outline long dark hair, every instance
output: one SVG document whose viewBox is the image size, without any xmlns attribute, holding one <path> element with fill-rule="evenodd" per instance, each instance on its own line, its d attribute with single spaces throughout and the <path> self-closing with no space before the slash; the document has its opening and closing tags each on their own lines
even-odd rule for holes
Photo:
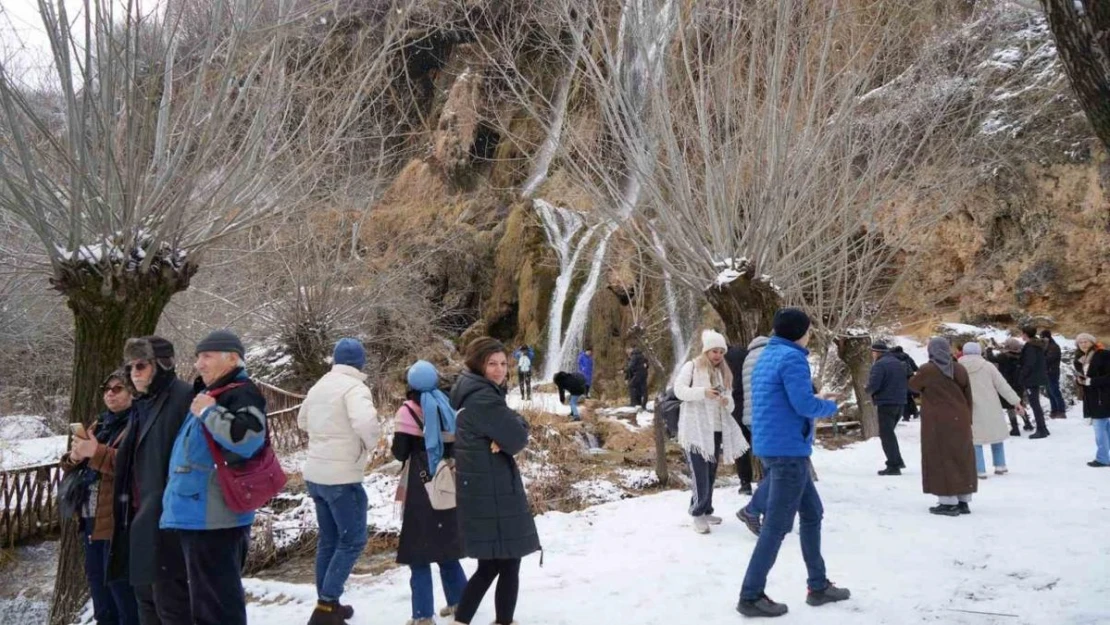
<svg viewBox="0 0 1110 625">
<path fill-rule="evenodd" d="M 507 350 L 501 342 L 493 338 L 487 336 L 483 336 L 475 339 L 469 343 L 465 351 L 465 362 L 467 369 L 479 376 L 485 376 L 485 368 L 488 358 L 493 354 L 499 352 L 507 354 Z"/>
</svg>

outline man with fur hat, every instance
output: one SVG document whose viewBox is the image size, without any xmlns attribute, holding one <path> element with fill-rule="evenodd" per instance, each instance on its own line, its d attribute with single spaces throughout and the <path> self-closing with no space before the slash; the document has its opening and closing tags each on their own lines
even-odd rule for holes
<svg viewBox="0 0 1110 625">
<path fill-rule="evenodd" d="M 195 625 L 246 625 L 245 596 L 241 580 L 241 571 L 247 555 L 255 512 L 235 512 L 227 505 L 214 467 L 217 460 L 233 465 L 246 461 L 262 451 L 266 441 L 266 402 L 257 386 L 248 376 L 244 362 L 245 349 L 239 338 L 228 330 L 218 330 L 210 334 L 197 345 L 195 367 L 199 375 L 194 387 L 197 393 L 189 408 L 189 415 L 177 436 L 170 463 L 170 475 L 164 496 L 161 529 L 176 531 L 180 539 L 188 575 L 190 601 Z M 209 445 L 215 445 L 221 458 L 214 459 Z"/>
<path fill-rule="evenodd" d="M 176 377 L 174 345 L 158 335 L 128 339 L 124 347 L 125 370 L 137 392 L 127 432 L 116 455 L 116 476 L 114 488 L 115 516 L 109 559 L 109 579 L 128 578 L 134 588 L 139 610 L 139 622 L 143 625 L 189 625 L 193 623 L 183 554 L 177 533 L 160 529 L 159 525 L 171 454 L 176 436 L 187 416 L 194 393 L 190 385 Z"/>
<path fill-rule="evenodd" d="M 807 571 L 807 605 L 816 606 L 848 599 L 851 593 L 829 582 L 820 548 L 823 507 L 811 474 L 809 459 L 812 453 L 816 419 L 832 416 L 838 410 L 832 395 L 815 396 L 806 347 L 810 338 L 810 321 L 804 310 L 788 308 L 776 312 L 773 325 L 774 334 L 760 358 L 753 373 L 751 401 L 753 405 L 752 430 L 754 452 L 762 461 L 767 475 L 759 490 L 769 488 L 764 521 L 746 572 L 737 609 L 741 614 L 751 617 L 779 617 L 789 612 L 787 606 L 773 601 L 765 593 L 767 578 L 796 515 L 800 518 L 799 535 Z"/>
</svg>

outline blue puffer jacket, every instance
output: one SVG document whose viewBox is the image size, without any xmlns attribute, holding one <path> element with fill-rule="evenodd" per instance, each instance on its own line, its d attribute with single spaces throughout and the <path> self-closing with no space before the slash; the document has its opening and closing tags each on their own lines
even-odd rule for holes
<svg viewBox="0 0 1110 625">
<path fill-rule="evenodd" d="M 812 420 L 831 416 L 837 412 L 836 402 L 818 398 L 814 395 L 807 350 L 790 341 L 773 336 L 760 356 L 752 375 L 752 423 L 753 451 L 759 457 L 807 457 L 811 455 L 815 428 Z"/>
<path fill-rule="evenodd" d="M 587 385 L 592 385 L 594 366 L 594 362 L 592 357 L 584 352 L 582 352 L 578 358 L 578 372 L 584 376 Z"/>
<path fill-rule="evenodd" d="M 173 447 L 169 468 L 169 478 L 163 497 L 163 508 L 160 524 L 161 529 L 210 530 L 249 526 L 253 523 L 255 512 L 235 513 L 227 507 L 218 480 L 211 452 L 201 428 L 207 429 L 226 460 L 231 464 L 248 459 L 260 451 L 265 442 L 266 408 L 265 400 L 244 369 L 240 368 L 205 388 L 201 382 L 199 391 L 219 389 L 231 384 L 241 385 L 219 394 L 214 405 L 204 410 L 201 415 L 189 415 L 179 431 Z"/>
</svg>

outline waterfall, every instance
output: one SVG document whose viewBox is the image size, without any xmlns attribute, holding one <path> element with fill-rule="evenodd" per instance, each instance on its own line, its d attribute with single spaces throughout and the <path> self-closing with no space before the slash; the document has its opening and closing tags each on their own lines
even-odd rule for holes
<svg viewBox="0 0 1110 625">
<path fill-rule="evenodd" d="M 662 273 L 664 293 L 664 300 L 671 339 L 674 359 L 674 364 L 669 381 L 673 381 L 681 367 L 687 359 L 692 345 L 696 322 L 696 311 L 690 312 L 688 303 L 693 300 L 687 298 L 687 306 L 683 306 L 680 300 L 670 272 L 664 267 Z M 654 229 L 652 233 L 653 242 L 660 257 L 665 263 L 667 255 L 666 250 Z"/>
<path fill-rule="evenodd" d="M 584 226 L 584 221 L 577 213 L 553 205 L 543 199 L 535 199 L 533 204 L 541 218 L 546 239 L 556 255 L 559 265 L 559 272 L 556 281 L 547 323 L 548 330 L 547 347 L 544 353 L 543 380 L 550 380 L 562 365 L 563 329 L 564 312 L 575 269 L 596 228 L 592 227 L 575 240 L 577 236 Z"/>
<path fill-rule="evenodd" d="M 583 346 L 583 337 L 590 306 L 599 284 L 608 242 L 615 229 L 611 225 L 600 226 L 603 230 L 596 246 L 587 278 L 576 298 L 569 323 L 557 352 L 552 352 L 545 358 L 544 379 L 550 379 L 560 370 L 577 371 L 576 364 L 578 352 Z M 553 330 L 549 332 L 549 337 L 554 334 Z"/>
</svg>

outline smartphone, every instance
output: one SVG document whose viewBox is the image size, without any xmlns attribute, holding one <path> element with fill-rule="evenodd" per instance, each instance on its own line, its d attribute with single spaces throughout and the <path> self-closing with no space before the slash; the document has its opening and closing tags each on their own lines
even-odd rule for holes
<svg viewBox="0 0 1110 625">
<path fill-rule="evenodd" d="M 81 438 L 87 438 L 87 434 L 83 423 L 69 423 L 69 429 L 72 435 Z"/>
</svg>

